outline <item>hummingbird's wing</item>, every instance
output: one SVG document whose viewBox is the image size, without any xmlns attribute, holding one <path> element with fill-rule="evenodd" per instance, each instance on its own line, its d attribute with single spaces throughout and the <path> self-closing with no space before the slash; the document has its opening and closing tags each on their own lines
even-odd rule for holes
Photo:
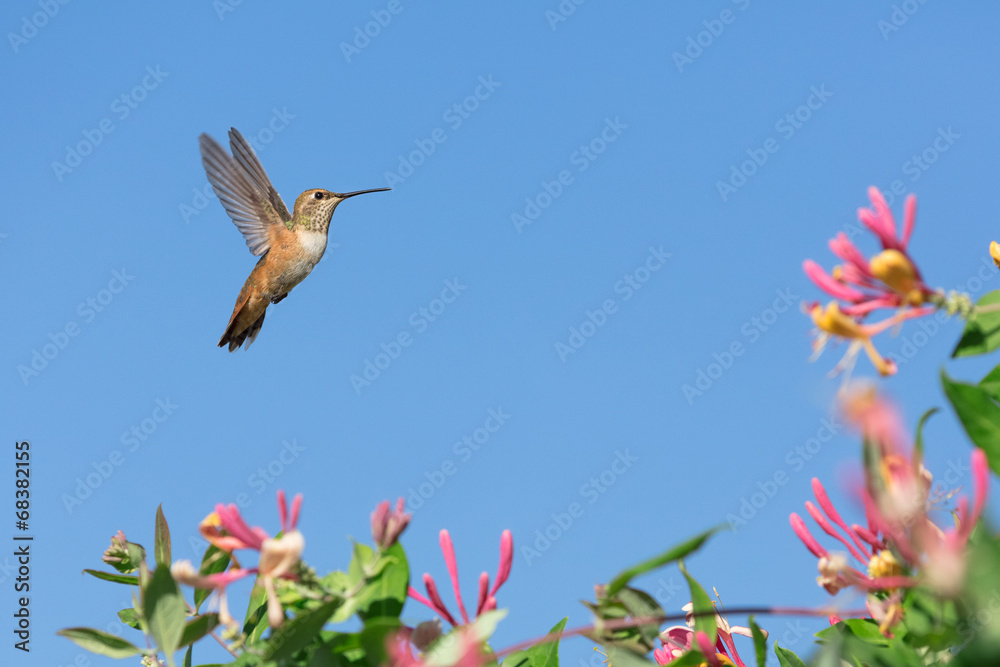
<svg viewBox="0 0 1000 667">
<path fill-rule="evenodd" d="M 289 221 L 292 217 L 280 196 L 270 181 L 263 167 L 250 144 L 237 129 L 231 128 L 229 134 L 231 150 L 234 158 L 244 171 L 251 179 L 259 190 L 267 196 L 270 203 L 284 221 Z"/>
<path fill-rule="evenodd" d="M 202 134 L 199 139 L 202 160 L 208 179 L 227 212 L 243 236 L 252 254 L 256 256 L 262 255 L 270 249 L 270 231 L 273 225 L 280 225 L 284 229 L 284 222 L 292 218 L 278 196 L 279 207 L 275 207 L 268 196 L 261 191 L 245 171 L 222 146 L 207 134 Z"/>
</svg>

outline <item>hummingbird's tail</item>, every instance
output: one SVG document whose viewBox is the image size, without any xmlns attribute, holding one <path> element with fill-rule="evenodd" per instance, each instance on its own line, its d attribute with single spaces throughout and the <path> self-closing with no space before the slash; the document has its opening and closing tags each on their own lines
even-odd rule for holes
<svg viewBox="0 0 1000 667">
<path fill-rule="evenodd" d="M 236 307 L 224 333 L 217 346 L 222 347 L 228 344 L 230 353 L 234 351 L 245 343 L 248 349 L 259 333 L 263 323 L 268 302 L 255 294 L 241 293 L 241 297 L 237 302 Z"/>
<path fill-rule="evenodd" d="M 248 349 L 260 332 L 264 319 L 266 313 L 262 313 L 259 318 L 240 334 L 233 336 L 232 333 L 233 326 L 231 325 L 223 335 L 218 344 L 220 348 L 228 343 L 230 353 L 238 348 L 245 343 L 245 349 Z"/>
</svg>

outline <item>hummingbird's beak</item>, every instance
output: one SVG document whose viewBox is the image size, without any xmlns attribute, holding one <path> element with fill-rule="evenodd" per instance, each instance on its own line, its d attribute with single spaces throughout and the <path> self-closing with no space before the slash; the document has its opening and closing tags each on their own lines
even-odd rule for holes
<svg viewBox="0 0 1000 667">
<path fill-rule="evenodd" d="M 346 199 L 358 195 L 375 192 L 388 191 L 392 188 L 379 188 L 377 189 L 373 189 L 357 191 L 346 193 L 336 195 L 341 199 Z"/>
</svg>

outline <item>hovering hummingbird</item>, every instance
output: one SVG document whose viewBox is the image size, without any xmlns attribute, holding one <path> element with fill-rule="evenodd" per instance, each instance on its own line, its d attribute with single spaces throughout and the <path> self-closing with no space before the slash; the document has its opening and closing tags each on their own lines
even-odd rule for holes
<svg viewBox="0 0 1000 667">
<path fill-rule="evenodd" d="M 291 214 L 272 184 L 250 144 L 234 127 L 229 133 L 232 156 L 208 134 L 200 135 L 199 142 L 203 165 L 214 191 L 244 238 L 252 254 L 261 257 L 251 272 L 238 296 L 232 316 L 217 346 L 228 345 L 231 353 L 245 342 L 247 347 L 255 340 L 262 326 L 268 305 L 283 300 L 292 289 L 306 278 L 325 253 L 330 222 L 335 209 L 345 199 L 361 194 L 390 190 L 384 188 L 338 193 L 322 189 L 308 189 L 297 197 Z"/>
</svg>

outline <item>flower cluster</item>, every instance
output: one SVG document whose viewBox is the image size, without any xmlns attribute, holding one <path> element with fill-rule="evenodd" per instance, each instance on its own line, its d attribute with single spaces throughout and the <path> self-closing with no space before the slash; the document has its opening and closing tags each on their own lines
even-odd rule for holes
<svg viewBox="0 0 1000 667">
<path fill-rule="evenodd" d="M 489 575 L 485 571 L 480 574 L 478 599 L 475 614 L 476 618 L 485 611 L 496 609 L 495 595 L 509 576 L 513 560 L 513 542 L 510 530 L 504 530 L 501 537 L 499 566 L 491 589 L 489 585 Z M 447 530 L 441 530 L 439 540 L 463 625 L 469 624 L 470 620 L 460 593 L 456 558 L 450 535 Z M 459 625 L 442 600 L 433 577 L 425 572 L 423 579 L 427 593 L 426 598 L 411 586 L 408 592 L 409 597 L 429 607 L 453 626 Z"/>
<path fill-rule="evenodd" d="M 873 208 L 859 208 L 858 218 L 879 240 L 883 250 L 868 259 L 842 231 L 828 243 L 832 252 L 844 262 L 829 273 L 811 259 L 804 260 L 803 268 L 808 277 L 821 289 L 835 299 L 824 306 L 814 303 L 806 306 L 817 328 L 817 337 L 814 343 L 814 359 L 831 339 L 849 340 L 848 351 L 833 372 L 850 370 L 862 348 L 882 376 L 896 373 L 896 365 L 879 354 L 871 341 L 874 336 L 907 319 L 928 315 L 944 304 L 943 293 L 928 288 L 907 249 L 915 225 L 916 199 L 912 194 L 906 200 L 902 235 L 898 237 L 895 220 L 881 192 L 873 186 L 868 189 Z M 865 324 L 864 320 L 878 309 L 896 309 L 895 314 L 874 324 Z"/>
<path fill-rule="evenodd" d="M 685 626 L 671 626 L 660 633 L 661 648 L 654 650 L 653 655 L 655 662 L 660 665 L 666 665 L 684 655 L 694 646 L 706 656 L 710 665 L 729 665 L 746 666 L 737 651 L 733 638 L 734 634 L 752 637 L 751 629 L 739 626 L 730 626 L 727 620 L 716 612 L 717 641 L 714 647 L 705 632 L 695 631 L 692 613 L 694 604 L 688 603 L 682 608 L 688 615 Z M 766 638 L 767 633 L 761 630 Z"/>
<path fill-rule="evenodd" d="M 959 497 L 954 512 L 956 526 L 948 528 L 939 527 L 929 515 L 935 504 L 931 491 L 932 475 L 923 467 L 921 452 L 910 446 L 896 408 L 867 387 L 849 392 L 843 403 L 844 416 L 864 435 L 866 460 L 864 482 L 855 490 L 865 509 L 867 526 L 846 523 L 831 502 L 821 482 L 814 478 L 812 482 L 816 503 L 806 502 L 806 510 L 823 532 L 839 542 L 847 552 L 830 552 L 813 537 L 803 519 L 796 512 L 790 515 L 791 528 L 818 560 L 819 582 L 831 595 L 851 586 L 869 593 L 869 611 L 885 634 L 902 617 L 902 589 L 924 584 L 946 597 L 958 596 L 965 582 L 966 546 L 985 504 L 988 485 L 987 459 L 982 449 L 974 449 L 971 458 L 974 500 L 970 510 L 968 497 Z"/>
<path fill-rule="evenodd" d="M 235 581 L 254 574 L 259 575 L 267 595 L 269 624 L 273 627 L 280 626 L 285 616 L 275 588 L 276 578 L 294 578 L 293 567 L 299 562 L 304 546 L 304 538 L 296 528 L 302 501 L 301 493 L 293 499 L 290 511 L 283 491 L 279 490 L 277 496 L 282 535 L 273 539 L 260 527 L 248 527 L 235 504 L 217 505 L 215 511 L 207 516 L 198 527 L 201 535 L 214 546 L 229 553 L 239 549 L 253 549 L 260 553 L 258 567 L 249 569 L 237 567 L 218 574 L 201 575 L 188 560 L 176 561 L 171 568 L 171 573 L 178 582 L 200 588 L 213 589 L 219 593 L 219 618 L 225 625 L 235 623 L 229 613 L 225 593 L 226 587 Z"/>
</svg>

